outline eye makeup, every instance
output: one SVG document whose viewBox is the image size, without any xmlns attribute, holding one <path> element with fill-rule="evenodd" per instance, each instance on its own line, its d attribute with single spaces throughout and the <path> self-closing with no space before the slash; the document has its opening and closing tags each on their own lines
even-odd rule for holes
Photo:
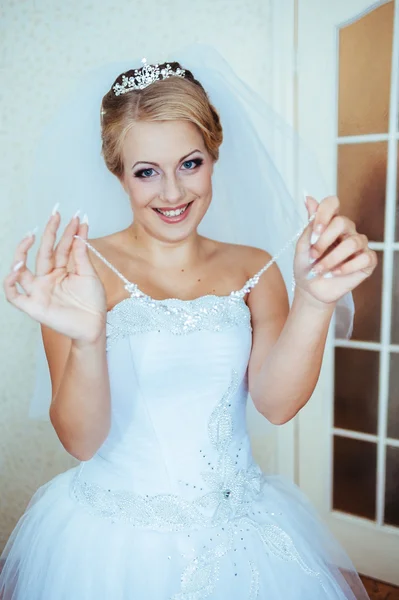
<svg viewBox="0 0 399 600">
<path fill-rule="evenodd" d="M 194 166 L 190 168 L 185 168 L 182 170 L 188 171 L 192 171 L 198 168 L 204 163 L 204 159 L 201 157 L 190 159 L 186 159 L 181 165 L 186 165 L 192 163 Z M 155 172 L 154 168 L 150 167 L 137 170 L 133 175 L 137 178 L 146 179 L 153 177 L 153 172 Z"/>
</svg>

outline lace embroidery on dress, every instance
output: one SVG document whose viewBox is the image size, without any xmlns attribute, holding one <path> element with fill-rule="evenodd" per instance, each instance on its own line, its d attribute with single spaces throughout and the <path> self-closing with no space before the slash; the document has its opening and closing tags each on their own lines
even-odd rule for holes
<svg viewBox="0 0 399 600">
<path fill-rule="evenodd" d="M 315 571 L 307 566 L 300 556 L 291 538 L 278 526 L 268 524 L 264 525 L 247 517 L 228 522 L 228 527 L 222 528 L 225 535 L 225 539 L 212 548 L 205 548 L 200 554 L 190 561 L 182 575 L 180 592 L 172 596 L 172 600 L 204 600 L 212 594 L 215 590 L 221 566 L 220 559 L 239 548 L 239 539 L 245 544 L 243 536 L 244 528 L 247 532 L 252 530 L 258 534 L 263 543 L 266 554 L 290 562 L 295 562 L 308 575 L 316 579 L 323 590 L 328 592 L 319 572 Z M 248 561 L 250 575 L 249 592 L 245 600 L 259 600 L 260 586 L 260 573 L 259 566 L 255 565 L 252 561 Z M 247 548 L 241 544 L 243 551 Z"/>
<path fill-rule="evenodd" d="M 163 300 L 155 300 L 141 291 L 136 284 L 129 281 L 104 257 L 88 242 L 78 236 L 124 283 L 125 289 L 130 293 L 130 297 L 119 302 L 107 315 L 107 350 L 121 337 L 153 331 L 167 331 L 176 335 L 184 335 L 202 330 L 221 331 L 234 326 L 243 324 L 252 331 L 251 324 L 250 311 L 244 300 L 245 295 L 257 284 L 261 276 L 275 261 L 277 257 L 272 258 L 261 270 L 248 280 L 240 290 L 232 291 L 229 295 L 219 296 L 210 294 L 191 300 L 183 300 L 176 298 L 170 298 Z"/>
<path fill-rule="evenodd" d="M 188 563 L 181 577 L 181 590 L 170 600 L 203 600 L 215 591 L 222 560 L 229 552 L 237 550 L 238 532 L 254 531 L 262 542 L 266 553 L 279 559 L 296 563 L 307 575 L 317 578 L 324 589 L 320 574 L 309 568 L 300 556 L 291 538 L 278 525 L 260 522 L 249 515 L 255 515 L 254 503 L 266 500 L 265 487 L 268 481 L 259 467 L 255 462 L 246 469 L 238 469 L 230 453 L 230 445 L 234 437 L 234 425 L 232 415 L 233 398 L 239 386 L 238 373 L 233 369 L 230 385 L 211 415 L 208 424 L 208 433 L 211 444 L 217 453 L 216 465 L 200 475 L 210 490 L 191 502 L 178 495 L 166 494 L 140 496 L 127 491 L 111 491 L 81 479 L 83 464 L 76 474 L 71 487 L 72 497 L 93 514 L 115 522 L 122 521 L 138 527 L 147 527 L 161 531 L 178 531 L 208 528 L 220 528 L 216 536 L 222 536 L 222 541 L 210 547 L 204 546 L 204 550 Z M 256 600 L 259 596 L 259 568 L 249 561 L 250 575 L 248 600 Z M 264 516 L 274 515 L 263 508 Z"/>
<path fill-rule="evenodd" d="M 205 600 L 215 591 L 223 557 L 236 550 L 244 530 L 257 534 L 267 554 L 279 559 L 296 563 L 308 576 L 316 578 L 325 591 L 320 574 L 309 567 L 300 556 L 292 539 L 278 526 L 270 522 L 271 513 L 263 506 L 255 512 L 254 507 L 257 501 L 266 502 L 267 479 L 255 462 L 245 469 L 238 469 L 230 453 L 230 444 L 234 437 L 234 426 L 231 407 L 233 398 L 239 384 L 237 371 L 233 371 L 229 388 L 213 411 L 208 423 L 209 440 L 217 455 L 216 464 L 200 475 L 208 488 L 207 492 L 189 502 L 181 496 L 170 494 L 140 496 L 124 490 L 119 491 L 107 490 L 81 479 L 81 469 L 76 473 L 71 490 L 73 498 L 94 514 L 115 522 L 122 521 L 134 526 L 164 531 L 196 530 L 211 527 L 216 529 L 215 534 L 221 541 L 209 544 L 195 557 L 189 560 L 182 574 L 180 591 L 172 596 L 172 600 Z M 125 278 L 87 242 L 83 240 L 124 282 L 131 296 L 118 304 L 108 313 L 107 332 L 109 345 L 120 337 L 135 333 L 165 329 L 179 336 L 202 329 L 210 329 L 216 331 L 244 322 L 250 327 L 250 312 L 243 298 L 258 282 L 260 277 L 278 257 L 273 258 L 239 290 L 227 296 L 205 296 L 189 301 L 176 299 L 154 300 Z M 260 591 L 260 574 L 258 566 L 249 560 L 248 595 L 245 600 L 258 600 Z M 268 521 L 260 522 L 262 514 Z"/>
<path fill-rule="evenodd" d="M 230 385 L 211 415 L 209 423 L 209 435 L 213 447 L 217 452 L 217 465 L 210 467 L 214 470 L 201 473 L 202 480 L 208 485 L 209 491 L 190 502 L 181 496 L 170 494 L 148 495 L 142 496 L 123 490 L 109 490 L 85 481 L 81 478 L 82 468 L 76 473 L 72 485 L 72 494 L 75 499 L 94 515 L 109 519 L 113 522 L 122 521 L 136 527 L 146 527 L 162 531 L 176 531 L 200 529 L 226 524 L 230 520 L 247 514 L 256 498 L 261 494 L 265 479 L 260 467 L 255 463 L 244 469 L 237 469 L 234 461 L 228 452 L 228 447 L 233 437 L 233 427 L 231 415 L 227 413 L 239 384 L 237 371 L 233 371 Z"/>
<path fill-rule="evenodd" d="M 203 330 L 218 332 L 234 326 L 243 325 L 252 331 L 249 309 L 244 301 L 236 298 L 212 296 L 208 295 L 189 301 L 182 301 L 178 299 L 170 299 L 163 301 L 159 301 L 141 297 L 127 298 L 115 306 L 107 315 L 107 350 L 119 339 L 126 336 L 154 331 L 166 331 L 175 335 L 184 335 Z"/>
</svg>

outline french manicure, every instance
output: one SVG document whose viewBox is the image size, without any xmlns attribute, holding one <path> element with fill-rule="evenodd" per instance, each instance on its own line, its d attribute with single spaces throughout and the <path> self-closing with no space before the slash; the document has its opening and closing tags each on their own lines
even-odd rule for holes
<svg viewBox="0 0 399 600">
<path fill-rule="evenodd" d="M 333 278 L 334 276 L 332 272 L 326 272 L 323 276 L 323 278 L 329 279 L 327 278 Z"/>
<path fill-rule="evenodd" d="M 24 264 L 24 261 L 23 260 L 18 262 L 14 265 L 13 270 L 14 272 L 18 271 Z"/>
<path fill-rule="evenodd" d="M 81 211 L 80 210 L 79 208 L 73 216 L 73 218 L 74 218 L 78 217 Z"/>
<path fill-rule="evenodd" d="M 314 231 L 311 235 L 311 239 L 310 241 L 311 245 L 317 244 L 316 243 L 319 239 L 320 238 L 320 234 L 319 234 Z"/>
<path fill-rule="evenodd" d="M 85 213 L 81 222 L 83 224 L 87 224 L 89 223 L 87 214 Z"/>
<path fill-rule="evenodd" d="M 54 216 L 58 210 L 60 205 L 60 204 L 58 201 L 54 206 L 54 207 L 51 214 L 53 215 L 51 216 Z"/>
<path fill-rule="evenodd" d="M 37 225 L 32 231 L 28 231 L 25 235 L 24 238 L 32 237 L 33 236 L 37 233 L 38 229 Z"/>
<path fill-rule="evenodd" d="M 315 228 L 311 236 L 311 245 L 315 244 L 319 239 L 323 229 L 323 225 L 319 223 Z"/>
</svg>

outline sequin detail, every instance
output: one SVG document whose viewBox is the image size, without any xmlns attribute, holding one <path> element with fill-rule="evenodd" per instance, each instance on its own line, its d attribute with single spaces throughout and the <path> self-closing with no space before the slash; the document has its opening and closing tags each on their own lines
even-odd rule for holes
<svg viewBox="0 0 399 600">
<path fill-rule="evenodd" d="M 279 527 L 273 524 L 263 524 L 246 517 L 230 521 L 224 531 L 224 540 L 212 548 L 207 548 L 197 556 L 189 562 L 181 577 L 181 587 L 180 592 L 172 596 L 172 600 L 205 600 L 215 591 L 221 566 L 220 559 L 237 549 L 237 539 L 240 526 L 258 534 L 263 543 L 266 553 L 278 559 L 296 563 L 307 575 L 317 579 L 322 589 L 328 592 L 319 573 L 309 568 L 299 555 L 291 538 Z M 250 572 L 249 592 L 244 600 L 258 600 L 260 591 L 260 574 L 259 567 L 252 562 L 248 561 Z M 241 570 L 245 562 L 241 562 Z"/>
<path fill-rule="evenodd" d="M 265 483 L 265 478 L 259 466 L 255 462 L 245 469 L 238 469 L 228 451 L 228 447 L 233 438 L 233 423 L 229 410 L 232 405 L 232 400 L 239 386 L 238 375 L 234 369 L 230 385 L 210 417 L 208 431 L 211 443 L 217 454 L 217 463 L 208 471 L 201 473 L 202 480 L 208 485 L 209 491 L 190 502 L 181 496 L 170 494 L 149 495 L 141 496 L 125 490 L 107 490 L 95 484 L 84 481 L 81 476 L 82 470 L 78 471 L 73 481 L 72 488 L 73 497 L 94 515 L 109 519 L 114 522 L 125 522 L 135 527 L 145 527 L 162 531 L 179 531 L 191 529 L 199 529 L 226 524 L 230 520 L 247 514 L 253 503 L 259 496 Z"/>
<path fill-rule="evenodd" d="M 278 559 L 295 563 L 309 576 L 317 578 L 322 588 L 325 589 L 320 574 L 309 567 L 300 556 L 291 538 L 276 524 L 253 519 L 255 502 L 265 502 L 267 481 L 260 468 L 255 462 L 246 469 L 238 469 L 230 453 L 231 442 L 234 438 L 234 422 L 232 416 L 236 408 L 234 398 L 240 384 L 237 371 L 233 370 L 229 387 L 211 414 L 208 424 L 208 434 L 211 445 L 216 452 L 217 460 L 210 470 L 200 473 L 209 490 L 192 501 L 185 500 L 182 496 L 166 494 L 140 496 L 127 491 L 107 490 L 99 486 L 84 481 L 81 477 L 83 466 L 78 470 L 72 483 L 71 492 L 74 498 L 94 515 L 116 522 L 125 522 L 134 527 L 144 527 L 167 532 L 216 528 L 214 536 L 221 540 L 206 546 L 199 554 L 189 561 L 182 574 L 180 591 L 172 596 L 171 600 L 205 600 L 215 591 L 224 557 L 236 550 L 239 543 L 246 550 L 244 537 L 237 535 L 245 529 L 258 535 L 267 554 Z M 258 566 L 248 560 L 249 575 L 248 583 L 248 595 L 244 600 L 258 600 L 260 591 L 260 574 Z M 268 511 L 264 508 L 256 513 L 268 515 Z M 241 570 L 246 562 L 241 561 Z"/>
<path fill-rule="evenodd" d="M 219 332 L 232 327 L 242 325 L 252 330 L 251 326 L 250 311 L 243 299 L 230 296 L 216 296 L 210 295 L 187 301 L 176 299 L 169 299 L 161 301 L 154 300 L 145 296 L 136 296 L 132 295 L 115 306 L 107 315 L 107 351 L 119 339 L 131 335 L 156 331 L 165 331 L 174 335 L 185 335 L 203 330 Z"/>
</svg>

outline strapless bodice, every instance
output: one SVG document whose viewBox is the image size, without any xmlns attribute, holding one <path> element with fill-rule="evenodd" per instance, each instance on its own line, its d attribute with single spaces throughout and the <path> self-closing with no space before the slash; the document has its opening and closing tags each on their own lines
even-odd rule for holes
<svg viewBox="0 0 399 600">
<path fill-rule="evenodd" d="M 171 299 L 162 301 L 132 296 L 118 304 L 107 315 L 107 353 L 112 405 L 112 425 L 107 439 L 93 458 L 85 463 L 76 486 L 76 494 L 90 500 L 95 509 L 116 511 L 115 502 L 133 503 L 130 517 L 138 518 L 137 502 L 149 504 L 155 497 L 159 514 L 165 522 L 165 511 L 171 511 L 170 504 L 188 506 L 191 520 L 214 517 L 240 508 L 261 487 L 261 472 L 253 459 L 246 424 L 246 403 L 248 395 L 247 370 L 252 340 L 249 309 L 243 299 L 232 296 L 207 296 L 190 301 Z M 129 511 L 122 511 L 125 519 Z"/>
</svg>

